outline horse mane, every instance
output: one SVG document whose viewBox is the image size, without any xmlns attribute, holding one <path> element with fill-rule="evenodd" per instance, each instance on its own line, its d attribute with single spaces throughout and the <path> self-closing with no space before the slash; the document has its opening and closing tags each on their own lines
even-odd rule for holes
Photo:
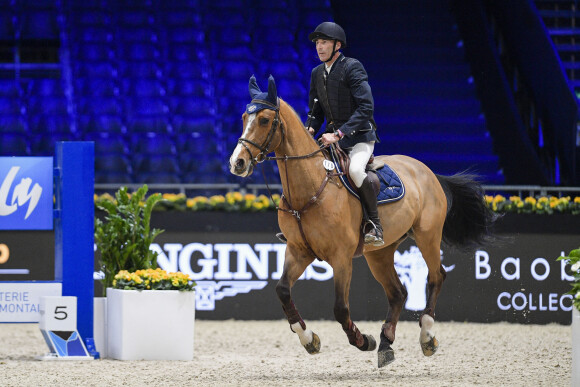
<svg viewBox="0 0 580 387">
<path fill-rule="evenodd" d="M 313 145 L 318 146 L 316 142 L 313 137 L 309 134 L 300 117 L 293 107 L 288 103 L 281 98 L 280 99 L 280 110 L 283 115 L 282 109 L 286 107 L 289 113 L 288 117 L 284 116 L 285 121 L 287 121 L 287 126 L 294 125 L 298 126 L 308 134 L 308 136 L 313 143 Z"/>
</svg>

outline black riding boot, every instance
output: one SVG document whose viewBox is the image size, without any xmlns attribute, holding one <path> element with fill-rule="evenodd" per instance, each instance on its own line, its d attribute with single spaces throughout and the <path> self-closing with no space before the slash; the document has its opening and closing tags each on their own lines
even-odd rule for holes
<svg viewBox="0 0 580 387">
<path fill-rule="evenodd" d="M 364 226 L 364 232 L 365 244 L 371 244 L 375 246 L 380 246 L 384 244 L 383 235 L 383 230 L 381 225 L 377 207 L 377 196 L 370 180 L 367 175 L 364 180 L 359 190 L 362 204 L 369 218 L 369 223 Z"/>
</svg>

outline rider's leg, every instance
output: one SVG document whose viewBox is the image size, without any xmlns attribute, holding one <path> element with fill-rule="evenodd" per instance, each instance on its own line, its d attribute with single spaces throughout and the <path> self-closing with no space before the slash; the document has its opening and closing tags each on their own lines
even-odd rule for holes
<svg viewBox="0 0 580 387">
<path fill-rule="evenodd" d="M 362 204 L 368 216 L 374 227 L 369 230 L 365 230 L 365 243 L 373 244 L 378 246 L 384 243 L 383 238 L 382 227 L 380 223 L 377 206 L 377 196 L 365 170 L 367 164 L 371 156 L 374 149 L 374 142 L 368 142 L 366 143 L 358 143 L 352 149 L 349 154 L 350 162 L 349 173 L 352 180 L 359 189 Z"/>
</svg>

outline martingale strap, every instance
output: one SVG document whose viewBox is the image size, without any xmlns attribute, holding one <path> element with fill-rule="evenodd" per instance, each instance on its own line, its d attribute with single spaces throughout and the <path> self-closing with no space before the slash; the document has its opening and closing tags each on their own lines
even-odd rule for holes
<svg viewBox="0 0 580 387">
<path fill-rule="evenodd" d="M 294 209 L 291 203 L 291 200 L 288 200 L 284 194 L 280 197 L 289 208 L 288 209 L 280 207 L 277 207 L 277 210 L 289 213 L 296 218 L 302 238 L 306 246 L 313 256 L 318 258 L 307 239 L 303 228 L 302 221 L 302 217 L 307 210 L 316 202 L 321 194 L 324 190 L 329 180 L 334 176 L 339 176 L 343 173 L 332 173 L 327 170 L 325 178 L 322 183 L 318 190 L 312 198 L 299 210 Z"/>
</svg>

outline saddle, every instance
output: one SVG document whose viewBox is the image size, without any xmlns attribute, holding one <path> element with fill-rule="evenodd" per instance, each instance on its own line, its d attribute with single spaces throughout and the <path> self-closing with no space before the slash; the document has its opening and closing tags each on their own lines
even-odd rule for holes
<svg viewBox="0 0 580 387">
<path fill-rule="evenodd" d="M 374 155 L 371 155 L 365 169 L 375 191 L 375 194 L 378 195 L 380 190 L 380 182 L 378 177 L 376 171 L 384 167 L 385 163 L 374 158 Z M 344 150 L 336 143 L 335 146 L 335 153 L 339 164 L 340 170 L 344 172 L 345 176 L 353 189 L 354 189 L 358 195 L 359 191 L 349 175 L 349 171 L 350 159 Z"/>
</svg>

